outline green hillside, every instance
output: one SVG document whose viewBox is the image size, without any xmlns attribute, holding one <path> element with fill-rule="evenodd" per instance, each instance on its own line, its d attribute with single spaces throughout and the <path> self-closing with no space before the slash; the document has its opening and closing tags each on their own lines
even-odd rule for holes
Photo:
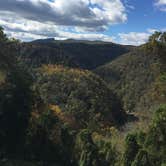
<svg viewBox="0 0 166 166">
<path fill-rule="evenodd" d="M 127 54 L 121 56 L 115 60 L 94 70 L 99 75 L 107 82 L 109 86 L 122 100 L 124 104 L 125 109 L 130 112 L 138 110 L 153 109 L 159 104 L 166 102 L 165 97 L 165 84 L 164 80 L 165 70 L 165 56 L 166 48 L 165 44 L 150 42 L 146 44 L 137 48 L 133 51 Z M 161 92 L 163 88 L 163 92 Z"/>
<path fill-rule="evenodd" d="M 81 68 L 86 69 L 93 69 L 110 61 L 123 54 L 128 52 L 135 47 L 129 46 L 124 46 L 112 43 L 103 42 L 97 41 L 82 41 L 72 40 L 58 41 L 51 39 L 46 39 L 44 40 L 38 40 L 30 43 L 26 43 L 22 44 L 21 55 L 21 56 L 26 63 L 32 65 L 33 67 L 37 66 L 41 66 L 43 64 L 60 64 L 68 66 Z"/>
<path fill-rule="evenodd" d="M 85 70 L 65 68 L 61 66 L 47 65 L 49 66 L 44 66 L 40 68 L 37 74 L 37 81 L 36 85 L 44 101 L 52 105 L 56 105 L 65 113 L 69 114 L 74 119 L 77 126 L 87 127 L 89 123 L 93 118 L 94 123 L 99 123 L 99 125 L 106 124 L 110 125 L 111 124 L 117 124 L 125 122 L 125 117 L 123 111 L 122 106 L 120 102 L 107 86 L 105 82 L 97 76 L 89 71 Z"/>
</svg>

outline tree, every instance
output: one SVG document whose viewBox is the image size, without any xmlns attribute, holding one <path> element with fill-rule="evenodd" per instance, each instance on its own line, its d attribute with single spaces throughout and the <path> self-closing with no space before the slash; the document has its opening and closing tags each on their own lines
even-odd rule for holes
<svg viewBox="0 0 166 166">
<path fill-rule="evenodd" d="M 149 37 L 149 42 L 152 42 L 153 43 L 160 40 L 160 35 L 163 33 L 159 32 L 156 31 L 154 34 Z"/>
<path fill-rule="evenodd" d="M 102 166 L 111 166 L 109 165 L 113 166 L 115 165 L 117 157 L 117 153 L 116 149 L 112 146 L 112 142 L 110 141 L 100 140 L 98 144 L 99 152 L 99 156 L 100 162 Z"/>
<path fill-rule="evenodd" d="M 132 162 L 131 166 L 151 166 L 152 165 L 150 161 L 148 152 L 142 149 L 141 150 L 140 149 L 138 153 L 135 158 L 136 159 Z"/>
<path fill-rule="evenodd" d="M 77 158 L 78 164 L 80 166 L 97 166 L 101 164 L 99 164 L 98 155 L 98 149 L 96 145 L 94 143 L 91 136 L 91 132 L 87 129 L 82 130 L 79 134 L 78 134 L 76 143 L 75 148 L 76 160 Z"/>
<path fill-rule="evenodd" d="M 166 43 L 166 32 L 163 32 L 160 38 L 160 40 L 162 43 Z"/>
<path fill-rule="evenodd" d="M 123 158 L 124 162 L 124 166 L 131 166 L 131 164 L 134 160 L 137 154 L 140 147 L 137 142 L 137 134 L 128 134 L 125 140 L 126 145 L 124 154 Z"/>
<path fill-rule="evenodd" d="M 17 48 L 15 44 L 15 42 L 10 42 L 6 36 L 3 31 L 3 28 L 0 28 L 0 71 L 5 74 L 5 79 L 4 83 L 0 87 L 0 133 L 1 145 L 0 149 L 2 146 L 6 151 L 11 152 L 16 152 L 20 151 L 21 147 L 25 140 L 25 135 L 32 106 L 33 101 L 32 93 L 31 89 L 32 81 L 30 74 L 22 68 L 21 68 L 17 62 L 17 51 L 16 53 Z"/>
<path fill-rule="evenodd" d="M 131 134 L 127 136 L 126 141 L 126 149 L 124 155 L 124 166 L 152 166 L 161 165 L 165 163 L 166 163 L 166 157 L 165 159 L 166 153 L 166 105 L 163 105 L 157 109 L 154 116 L 152 123 L 149 128 L 149 130 L 145 133 L 147 134 L 142 133 L 140 138 L 139 134 Z M 144 139 L 146 141 L 143 141 L 143 137 Z"/>
<path fill-rule="evenodd" d="M 145 147 L 147 148 L 149 155 L 153 156 L 152 158 L 154 163 L 156 163 L 156 165 L 159 165 L 165 162 L 166 162 L 166 157 L 165 159 L 166 153 L 166 105 L 163 105 L 159 108 L 158 108 L 153 119 L 152 125 L 150 127 L 149 131 L 148 131 L 145 143 Z"/>
<path fill-rule="evenodd" d="M 4 30 L 0 25 L 0 43 L 3 42 L 7 41 L 8 40 L 5 34 L 4 35 Z"/>
</svg>

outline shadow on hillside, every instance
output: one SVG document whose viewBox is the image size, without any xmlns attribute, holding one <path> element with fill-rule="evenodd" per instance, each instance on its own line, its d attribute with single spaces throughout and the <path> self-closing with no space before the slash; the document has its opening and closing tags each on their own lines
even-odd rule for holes
<svg viewBox="0 0 166 166">
<path fill-rule="evenodd" d="M 130 122 L 134 122 L 139 120 L 140 119 L 133 114 L 127 114 L 126 117 L 127 115 L 126 122 L 126 123 Z"/>
</svg>

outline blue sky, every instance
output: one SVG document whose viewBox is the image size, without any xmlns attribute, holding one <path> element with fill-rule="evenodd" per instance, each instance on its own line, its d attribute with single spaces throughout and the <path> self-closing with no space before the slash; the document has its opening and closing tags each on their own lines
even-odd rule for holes
<svg viewBox="0 0 166 166">
<path fill-rule="evenodd" d="M 104 33 L 108 35 L 118 36 L 116 35 L 120 33 L 127 34 L 131 34 L 131 32 L 139 34 L 150 34 L 156 30 L 166 31 L 166 11 L 162 11 L 160 7 L 166 6 L 166 2 L 165 0 L 165 5 L 157 6 L 156 3 L 158 1 L 148 0 L 143 0 L 145 1 L 139 0 L 128 0 L 127 4 L 131 6 L 131 8 L 129 8 L 127 13 L 128 17 L 127 21 L 123 24 L 119 24 L 109 28 L 109 30 Z M 115 40 L 118 42 L 122 41 L 118 38 Z M 146 40 L 140 41 L 140 43 L 144 43 Z M 137 45 L 137 42 L 133 41 L 132 43 Z M 131 41 L 128 41 L 126 42 L 130 44 L 130 42 Z"/>
<path fill-rule="evenodd" d="M 14 37 L 24 41 L 29 41 L 41 38 L 53 38 L 62 40 L 68 38 L 88 40 L 98 40 L 109 41 L 124 44 L 139 45 L 145 43 L 150 35 L 156 30 L 165 31 L 166 29 L 166 0 L 96 0 L 29 0 L 0 0 L 0 25 L 4 27 L 5 31 L 9 37 Z"/>
</svg>

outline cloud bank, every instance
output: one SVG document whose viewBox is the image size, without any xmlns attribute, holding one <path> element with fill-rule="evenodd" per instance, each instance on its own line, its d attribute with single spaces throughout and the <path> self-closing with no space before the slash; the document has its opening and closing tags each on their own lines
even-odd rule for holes
<svg viewBox="0 0 166 166">
<path fill-rule="evenodd" d="M 120 33 L 118 34 L 120 39 L 120 43 L 123 44 L 134 45 L 138 46 L 136 45 L 140 45 L 143 44 L 147 42 L 149 37 L 152 33 L 148 32 L 131 32 L 129 33 Z"/>
<path fill-rule="evenodd" d="M 33 20 L 41 22 L 50 22 L 56 25 L 71 26 L 76 26 L 84 28 L 88 31 L 100 31 L 104 30 L 111 24 L 115 24 L 125 22 L 127 19 L 125 8 L 123 4 L 120 0 L 66 0 L 56 0 L 52 1 L 46 0 L 1 0 L 0 3 L 0 10 L 5 12 L 7 11 L 13 14 L 13 13 L 24 18 L 29 20 Z"/>
<path fill-rule="evenodd" d="M 58 0 L 0 0 L 0 25 L 4 27 L 6 33 L 10 36 L 18 38 L 25 41 L 28 41 L 40 38 L 54 37 L 59 39 L 72 38 L 78 39 L 97 40 L 112 41 L 113 37 L 108 36 L 102 33 L 111 25 L 123 23 L 127 20 L 127 14 L 126 9 L 124 5 L 121 0 Z"/>
</svg>

